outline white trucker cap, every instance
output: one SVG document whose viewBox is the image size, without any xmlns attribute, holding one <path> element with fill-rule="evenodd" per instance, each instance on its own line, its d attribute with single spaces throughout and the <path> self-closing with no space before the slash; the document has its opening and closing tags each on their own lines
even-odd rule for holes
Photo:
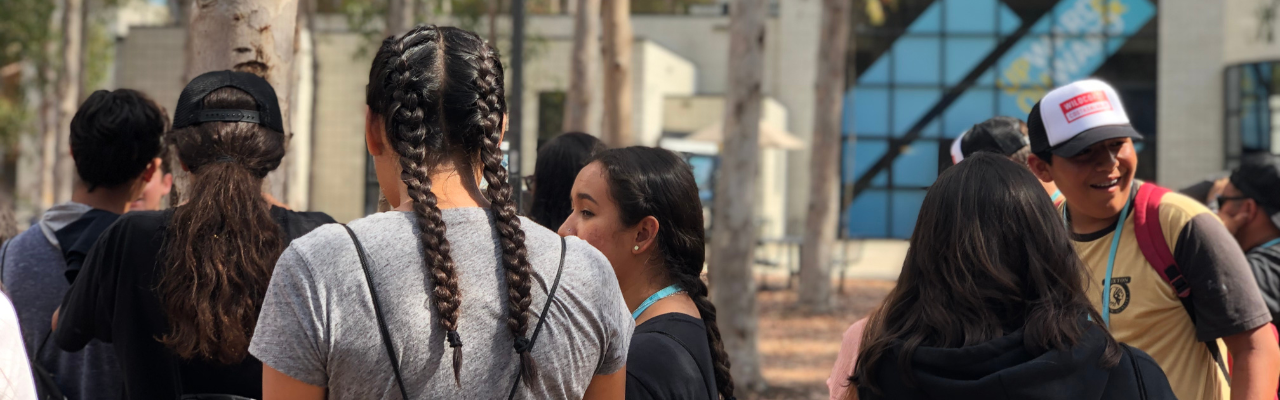
<svg viewBox="0 0 1280 400">
<path fill-rule="evenodd" d="M 1050 152 L 1061 157 L 1072 157 L 1095 143 L 1116 138 L 1127 137 L 1139 140 L 1143 138 L 1131 125 L 1120 98 L 1114 89 L 1103 81 L 1091 79 L 1074 82 L 1055 89 L 1046 94 L 1032 109 L 1027 121 L 1032 153 Z"/>
<path fill-rule="evenodd" d="M 964 156 L 961 148 L 961 144 L 965 135 L 970 131 L 966 130 L 959 135 L 952 143 L 950 150 L 951 157 L 954 165 L 960 163 L 964 158 Z"/>
</svg>

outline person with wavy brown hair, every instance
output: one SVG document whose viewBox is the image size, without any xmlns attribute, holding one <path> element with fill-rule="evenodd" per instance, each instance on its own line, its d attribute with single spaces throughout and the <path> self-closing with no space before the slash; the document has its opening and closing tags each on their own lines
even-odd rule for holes
<svg viewBox="0 0 1280 400">
<path fill-rule="evenodd" d="M 1031 172 L 1005 157 L 990 153 L 979 153 L 942 173 L 926 194 L 898 283 L 867 321 L 853 371 L 844 373 L 851 387 L 845 399 L 1053 399 L 1072 400 L 1119 399 L 1176 399 L 1161 368 L 1145 352 L 1115 341 L 1086 296 L 1087 268 L 1076 252 L 1053 204 Z"/>
<path fill-rule="evenodd" d="M 366 92 L 366 146 L 372 156 L 380 189 L 394 210 L 353 221 L 347 226 L 325 226 L 291 244 L 278 262 L 249 352 L 267 364 L 263 375 L 265 399 L 523 398 L 532 399 L 618 398 L 622 395 L 627 349 L 633 327 L 615 277 L 605 257 L 583 240 L 559 238 L 555 233 L 517 215 L 500 147 L 506 124 L 503 70 L 498 52 L 475 33 L 455 28 L 422 26 L 384 40 L 374 59 Z"/>
<path fill-rule="evenodd" d="M 96 242 L 61 308 L 55 335 L 57 345 L 66 351 L 75 351 L 94 338 L 113 343 L 121 367 L 126 395 L 129 399 L 220 398 L 261 398 L 261 363 L 247 352 L 275 262 L 289 241 L 333 219 L 322 213 L 300 213 L 270 205 L 262 192 L 265 176 L 279 166 L 285 153 L 286 135 L 274 91 L 263 78 L 244 72 L 216 71 L 196 77 L 182 92 L 167 139 L 192 179 L 186 203 L 170 210 L 133 212 L 122 215 Z"/>
</svg>

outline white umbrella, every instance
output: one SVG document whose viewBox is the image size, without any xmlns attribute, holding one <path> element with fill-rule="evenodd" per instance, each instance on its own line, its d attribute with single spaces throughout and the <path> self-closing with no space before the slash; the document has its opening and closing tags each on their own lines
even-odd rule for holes
<svg viewBox="0 0 1280 400">
<path fill-rule="evenodd" d="M 773 148 L 787 150 L 799 150 L 805 147 L 804 141 L 796 137 L 790 133 L 763 122 L 759 122 L 759 144 L 761 148 Z M 722 123 L 718 122 L 698 130 L 686 137 L 685 140 L 694 141 L 710 142 L 719 144 L 723 142 L 723 132 Z"/>
</svg>

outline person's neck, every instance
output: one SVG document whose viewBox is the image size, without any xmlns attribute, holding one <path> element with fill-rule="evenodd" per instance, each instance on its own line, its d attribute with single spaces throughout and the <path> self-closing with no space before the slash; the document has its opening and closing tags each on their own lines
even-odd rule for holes
<svg viewBox="0 0 1280 400">
<path fill-rule="evenodd" d="M 1040 181 L 1045 191 L 1051 196 L 1055 193 L 1058 192 L 1058 188 L 1054 182 L 1046 182 Z"/>
<path fill-rule="evenodd" d="M 435 194 L 438 208 L 442 210 L 456 208 L 481 207 L 489 207 L 490 203 L 481 191 L 475 173 L 460 173 L 460 171 L 474 171 L 470 163 L 455 159 L 434 168 L 430 176 L 431 184 L 431 192 Z M 412 200 L 408 193 L 407 186 L 401 181 L 400 188 L 399 205 L 394 208 L 398 211 L 412 211 Z"/>
<path fill-rule="evenodd" d="M 1119 218 L 1119 213 L 1106 218 L 1096 218 L 1076 211 L 1072 206 L 1072 202 L 1067 202 L 1066 206 L 1070 215 L 1070 224 L 1072 233 L 1079 234 L 1089 234 L 1101 231 L 1114 226 Z"/>
<path fill-rule="evenodd" d="M 615 271 L 632 271 L 631 273 L 618 274 L 619 285 L 628 309 L 633 312 L 640 307 L 643 302 L 650 296 L 670 285 L 657 279 L 651 279 L 647 269 L 642 267 L 630 267 L 628 268 L 615 268 Z"/>
<path fill-rule="evenodd" d="M 1270 241 L 1275 239 L 1280 238 L 1280 229 L 1270 222 L 1269 217 L 1264 224 L 1255 224 L 1258 226 L 1251 229 L 1249 227 L 1243 228 L 1247 230 L 1243 236 L 1238 240 L 1243 250 L 1249 251 Z"/>
<path fill-rule="evenodd" d="M 87 205 L 95 209 L 99 209 L 118 214 L 122 214 L 127 211 L 128 204 L 134 200 L 134 196 L 130 193 L 129 185 L 120 185 L 120 187 L 114 188 L 97 187 L 91 193 L 84 183 L 78 181 L 74 183 L 71 201 Z"/>
</svg>

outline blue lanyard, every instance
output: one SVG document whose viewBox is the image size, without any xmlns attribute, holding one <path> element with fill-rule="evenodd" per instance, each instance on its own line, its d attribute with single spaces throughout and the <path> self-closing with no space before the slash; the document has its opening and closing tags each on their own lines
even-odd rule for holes
<svg viewBox="0 0 1280 400">
<path fill-rule="evenodd" d="M 1255 248 L 1267 248 L 1280 244 L 1280 238 L 1276 238 L 1261 245 Z"/>
<path fill-rule="evenodd" d="M 1057 202 L 1057 201 L 1061 196 L 1062 195 L 1060 190 L 1056 190 L 1051 196 L 1051 201 L 1055 203 Z"/>
<path fill-rule="evenodd" d="M 1101 314 L 1104 325 L 1109 326 L 1109 299 L 1112 275 L 1117 251 L 1120 238 L 1122 234 L 1122 228 L 1127 218 L 1128 212 L 1132 198 L 1129 198 L 1126 202 L 1120 214 L 1113 234 L 1114 234 L 1110 249 L 1107 267 L 1102 288 Z M 1069 233 L 1070 231 L 1070 226 L 1066 219 L 1066 206 L 1064 203 L 1063 208 L 1063 217 Z"/>
<path fill-rule="evenodd" d="M 651 295 L 633 312 L 633 319 L 637 319 L 645 310 L 653 304 L 662 299 L 673 295 L 681 291 L 681 290 L 678 286 L 673 284 Z"/>
</svg>

